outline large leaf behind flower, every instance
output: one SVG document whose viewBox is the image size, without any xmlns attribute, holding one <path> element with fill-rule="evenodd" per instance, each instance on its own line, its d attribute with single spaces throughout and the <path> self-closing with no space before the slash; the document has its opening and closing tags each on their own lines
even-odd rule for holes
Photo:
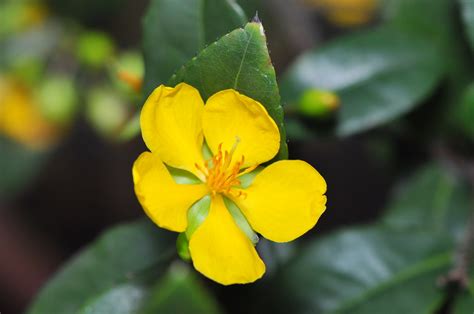
<svg viewBox="0 0 474 314">
<path fill-rule="evenodd" d="M 421 36 L 412 36 L 406 32 L 402 32 L 394 28 L 384 27 L 378 29 L 344 37 L 319 49 L 312 50 L 300 56 L 284 75 L 281 84 L 283 100 L 289 103 L 294 103 L 298 101 L 304 91 L 308 89 L 322 89 L 337 92 L 341 99 L 341 107 L 338 114 L 337 132 L 341 135 L 349 135 L 369 129 L 391 121 L 416 107 L 433 89 L 440 80 L 443 68 L 437 47 L 428 40 L 424 40 Z"/>
<path fill-rule="evenodd" d="M 160 266 L 160 262 L 170 260 L 169 254 L 174 251 L 173 241 L 168 233 L 158 228 L 148 221 L 142 221 L 114 228 L 103 235 L 94 243 L 80 253 L 63 267 L 41 291 L 29 310 L 29 314 L 60 313 L 75 313 L 84 306 L 100 295 L 110 293 L 121 294 L 124 290 L 132 297 L 139 299 L 141 296 L 142 282 L 134 280 L 143 277 L 142 272 L 146 270 L 154 272 L 163 271 L 163 265 Z"/>
<path fill-rule="evenodd" d="M 259 294 L 270 297 L 255 301 L 271 305 L 274 313 L 358 313 L 363 314 L 384 313 L 435 313 L 447 298 L 446 292 L 437 285 L 438 278 L 446 274 L 453 266 L 453 259 L 460 235 L 465 228 L 470 208 L 465 186 L 451 175 L 437 165 L 431 165 L 422 169 L 404 183 L 403 189 L 399 189 L 390 206 L 389 214 L 373 226 L 351 228 L 314 240 L 304 247 L 277 272 L 276 276 L 260 283 L 253 295 Z M 468 293 L 460 301 L 459 307 L 464 309 L 470 304 Z"/>
<path fill-rule="evenodd" d="M 232 0 L 152 0 L 143 22 L 143 43 L 145 67 L 144 92 L 146 97 L 157 85 L 166 83 L 174 72 L 193 57 L 208 44 L 213 42 L 225 34 L 245 24 L 246 18 L 240 7 Z"/>
<path fill-rule="evenodd" d="M 218 91 L 232 88 L 262 103 L 279 127 L 281 138 L 281 144 L 279 158 L 287 158 L 286 136 L 283 121 L 283 112 L 280 102 L 280 97 L 274 68 L 273 68 L 267 47 L 265 34 L 261 23 L 253 22 L 247 24 L 244 29 L 238 29 L 226 35 L 205 49 L 177 72 L 170 80 L 170 85 L 175 85 L 181 82 L 185 82 L 197 88 L 205 100 Z"/>
<path fill-rule="evenodd" d="M 61 313 L 100 314 L 110 313 L 126 314 L 170 313 L 170 308 L 184 314 L 209 313 L 220 313 L 219 307 L 214 299 L 196 279 L 194 274 L 187 267 L 180 265 L 169 268 L 171 261 L 175 255 L 174 239 L 171 234 L 158 228 L 148 220 L 145 220 L 113 228 L 102 236 L 94 243 L 80 253 L 63 267 L 42 290 L 27 312 L 31 314 Z"/>
</svg>

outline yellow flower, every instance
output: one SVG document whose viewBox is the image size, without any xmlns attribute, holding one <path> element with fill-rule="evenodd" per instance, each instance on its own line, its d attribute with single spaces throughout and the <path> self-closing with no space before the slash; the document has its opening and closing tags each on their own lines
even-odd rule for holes
<svg viewBox="0 0 474 314">
<path fill-rule="evenodd" d="M 42 149 L 52 144 L 57 138 L 59 134 L 58 130 L 48 121 L 44 118 L 42 114 L 36 99 L 32 96 L 32 91 L 25 86 L 13 80 L 0 78 L 0 135 L 4 135 L 22 144 L 34 149 Z"/>
<path fill-rule="evenodd" d="M 174 88 L 160 86 L 150 95 L 141 112 L 141 126 L 143 139 L 150 151 L 142 153 L 134 163 L 133 174 L 136 195 L 148 216 L 160 227 L 177 232 L 186 232 L 189 240 L 189 251 L 195 268 L 204 275 L 220 284 L 250 283 L 260 278 L 265 273 L 265 265 L 258 255 L 244 227 L 249 226 L 267 239 L 277 242 L 292 241 L 312 228 L 326 208 L 326 184 L 324 179 L 312 166 L 301 160 L 288 160 L 278 161 L 263 168 L 258 166 L 272 159 L 279 151 L 280 139 L 278 127 L 260 103 L 231 89 L 218 92 L 209 98 L 205 105 L 198 91 L 189 85 L 182 83 Z M 211 204 L 204 215 L 193 217 L 190 209 L 197 202 Z M 194 179 L 191 183 L 182 181 L 184 173 L 191 173 Z M 207 152 L 212 155 L 206 158 Z"/>
<path fill-rule="evenodd" d="M 317 8 L 322 10 L 323 13 L 331 23 L 341 27 L 353 27 L 366 24 L 372 20 L 376 12 L 378 5 L 378 0 L 304 0 L 309 4 Z"/>
</svg>

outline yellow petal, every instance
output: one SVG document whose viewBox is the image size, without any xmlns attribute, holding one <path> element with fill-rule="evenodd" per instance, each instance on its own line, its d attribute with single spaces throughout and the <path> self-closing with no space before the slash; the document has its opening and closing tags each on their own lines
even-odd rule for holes
<svg viewBox="0 0 474 314">
<path fill-rule="evenodd" d="M 201 151 L 203 142 L 202 127 L 202 115 L 204 107 L 203 101 L 198 91 L 194 88 L 182 82 L 174 88 L 166 87 L 162 85 L 155 89 L 146 102 L 141 113 L 140 121 L 143 139 L 150 150 L 159 155 L 162 161 L 170 166 L 187 170 L 196 174 L 195 162 L 202 164 L 202 155 Z"/>
<path fill-rule="evenodd" d="M 207 187 L 203 184 L 177 184 L 173 179 L 168 170 L 158 156 L 155 153 L 145 152 L 138 157 L 133 166 L 133 177 L 135 188 L 135 192 L 140 202 L 146 213 L 158 226 L 172 231 L 181 232 L 185 231 L 187 224 L 187 211 L 193 204 L 207 193 Z"/>
<path fill-rule="evenodd" d="M 326 208 L 326 183 L 323 177 L 308 163 L 298 160 L 285 160 L 273 163 L 260 172 L 249 187 L 244 191 L 248 194 L 245 198 L 239 197 L 233 199 L 242 211 L 254 230 L 270 240 L 277 242 L 285 242 L 293 240 L 302 235 L 313 227 Z"/>
<path fill-rule="evenodd" d="M 216 93 L 210 97 L 206 103 L 203 116 L 203 130 L 207 143 L 214 154 L 218 152 L 218 146 L 222 143 L 223 150 L 230 151 L 238 139 L 239 143 L 234 154 L 235 161 L 240 160 L 241 156 L 245 155 L 245 161 L 242 168 L 266 162 L 275 156 L 279 149 L 280 143 L 279 131 L 276 124 L 268 114 L 265 108 L 258 102 L 231 89 Z"/>
<path fill-rule="evenodd" d="M 261 278 L 265 271 L 265 265 L 258 255 L 254 247 L 251 242 L 247 237 L 239 228 L 233 220 L 225 205 L 221 196 L 217 195 L 212 198 L 210 212 L 204 221 L 193 234 L 189 243 L 189 247 L 193 262 L 195 268 L 204 275 L 209 278 L 224 285 L 240 283 L 249 283 Z"/>
</svg>

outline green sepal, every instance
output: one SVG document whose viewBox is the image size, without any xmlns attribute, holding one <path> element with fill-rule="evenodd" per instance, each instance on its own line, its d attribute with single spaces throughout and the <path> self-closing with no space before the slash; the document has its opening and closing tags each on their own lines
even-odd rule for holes
<svg viewBox="0 0 474 314">
<path fill-rule="evenodd" d="M 166 167 L 176 183 L 181 184 L 197 184 L 202 183 L 195 175 L 190 172 L 181 169 L 168 166 Z"/>
<path fill-rule="evenodd" d="M 189 242 L 186 236 L 186 232 L 185 234 L 184 232 L 179 234 L 177 238 L 176 245 L 177 252 L 180 258 L 185 261 L 190 261 L 191 257 L 189 249 Z"/>
<path fill-rule="evenodd" d="M 231 200 L 226 197 L 223 197 L 224 202 L 226 206 L 233 218 L 235 222 L 238 226 L 255 246 L 258 243 L 259 239 L 258 235 L 254 232 L 244 215 L 242 213 L 238 206 Z"/>
<path fill-rule="evenodd" d="M 260 166 L 256 168 L 256 169 L 249 173 L 243 175 L 239 177 L 240 183 L 240 187 L 244 189 L 248 188 L 251 184 L 255 178 L 257 174 L 258 174 L 265 168 L 261 166 Z"/>
<path fill-rule="evenodd" d="M 208 194 L 201 199 L 192 205 L 188 212 L 187 219 L 188 217 L 188 226 L 185 232 L 187 239 L 191 239 L 191 237 L 194 232 L 202 223 L 208 215 L 211 203 L 211 198 Z"/>
</svg>

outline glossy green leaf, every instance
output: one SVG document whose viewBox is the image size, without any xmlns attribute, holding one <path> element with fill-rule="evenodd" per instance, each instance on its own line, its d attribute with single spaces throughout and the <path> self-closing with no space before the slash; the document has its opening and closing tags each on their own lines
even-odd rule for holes
<svg viewBox="0 0 474 314">
<path fill-rule="evenodd" d="M 337 133 L 345 136 L 369 129 L 391 121 L 415 108 L 433 89 L 440 80 L 443 69 L 436 47 L 428 41 L 416 36 L 411 36 L 394 28 L 385 27 L 349 36 L 340 39 L 322 48 L 311 51 L 298 58 L 294 64 L 288 70 L 281 82 L 282 96 L 285 102 L 292 103 L 297 102 L 302 93 L 309 89 L 320 89 L 334 91 L 340 96 L 341 100 L 337 126 Z"/>
<path fill-rule="evenodd" d="M 267 292 L 272 298 L 266 301 L 272 305 L 272 311 L 279 313 L 359 313 L 363 314 L 382 313 L 386 314 L 411 313 L 432 313 L 444 301 L 444 293 L 436 286 L 436 279 L 448 270 L 452 262 L 451 244 L 445 237 L 431 233 L 419 232 L 408 233 L 396 231 L 380 226 L 364 228 L 355 228 L 333 234 L 314 242 L 305 248 L 289 263 L 283 267 L 279 275 L 271 283 L 272 288 L 277 290 L 274 294 Z M 268 284 L 265 289 L 271 289 Z"/>
<path fill-rule="evenodd" d="M 146 285 L 134 283 L 126 283 L 115 286 L 111 289 L 106 291 L 90 301 L 77 313 L 81 314 L 145 314 L 168 313 L 191 314 L 214 314 L 221 313 L 219 306 L 213 297 L 197 279 L 195 273 L 189 269 L 189 267 L 176 261 L 169 269 L 161 279 L 156 284 L 150 285 Z"/>
<path fill-rule="evenodd" d="M 143 22 L 143 43 L 145 67 L 144 90 L 145 96 L 160 84 L 166 83 L 173 73 L 193 57 L 208 44 L 234 29 L 240 27 L 245 24 L 246 18 L 239 6 L 232 0 L 152 0 Z"/>
<path fill-rule="evenodd" d="M 293 258 L 281 266 L 275 277 L 263 283 L 256 289 L 264 289 L 271 299 L 265 299 L 260 302 L 272 304 L 272 310 L 277 313 L 358 313 L 362 314 L 383 313 L 433 313 L 443 304 L 447 297 L 446 292 L 437 285 L 438 278 L 448 273 L 453 268 L 454 256 L 461 237 L 465 231 L 466 224 L 470 211 L 470 196 L 468 188 L 446 169 L 436 164 L 429 164 L 401 183 L 393 199 L 390 203 L 388 212 L 381 220 L 372 226 L 351 228 L 314 240 L 293 254 Z"/>
<path fill-rule="evenodd" d="M 442 56 L 441 62 L 444 66 L 446 77 L 442 91 L 433 102 L 442 104 L 438 114 L 442 120 L 450 119 L 447 131 L 458 130 L 462 124 L 456 115 L 459 111 L 457 104 L 461 103 L 461 98 L 468 84 L 474 79 L 472 70 L 474 63 L 469 47 L 464 37 L 465 32 L 459 20 L 459 10 L 458 1 L 448 0 L 391 0 L 387 16 L 391 24 L 409 34 L 425 38 L 437 46 Z M 435 129 L 443 124 L 438 122 L 429 127 Z M 425 110 L 429 114 L 434 114 L 435 110 Z"/>
<path fill-rule="evenodd" d="M 431 164 L 418 171 L 408 179 L 402 182 L 396 192 L 382 221 L 392 228 L 400 230 L 413 230 L 418 229 L 431 230 L 434 232 L 447 232 L 457 239 L 462 236 L 467 221 L 470 213 L 470 191 L 468 186 L 462 182 L 446 169 L 437 164 Z"/>
<path fill-rule="evenodd" d="M 461 7 L 461 11 L 462 17 L 465 27 L 465 31 L 467 35 L 472 49 L 474 49 L 474 2 L 471 0 L 459 0 Z"/>
<path fill-rule="evenodd" d="M 170 85 L 175 85 L 181 82 L 185 82 L 197 88 L 205 100 L 215 93 L 222 90 L 232 88 L 262 103 L 266 108 L 270 115 L 276 122 L 279 128 L 281 137 L 281 144 L 279 158 L 287 158 L 286 136 L 283 121 L 283 112 L 280 102 L 280 97 L 274 69 L 272 65 L 266 43 L 266 38 L 261 23 L 252 22 L 247 24 L 244 29 L 238 29 L 226 35 L 205 49 L 195 58 L 179 70 L 170 80 Z"/>
<path fill-rule="evenodd" d="M 110 313 L 117 314 L 134 314 L 138 312 L 144 301 L 149 294 L 148 288 L 138 284 L 128 283 L 116 286 L 93 299 L 81 309 L 78 312 L 78 314 L 106 314 Z"/>
<path fill-rule="evenodd" d="M 133 283 L 154 279 L 153 275 L 163 269 L 163 265 L 170 260 L 175 251 L 174 242 L 169 233 L 165 232 L 146 220 L 114 228 L 103 235 L 94 243 L 81 252 L 63 267 L 41 291 L 27 313 L 31 314 L 58 313 L 75 313 L 80 310 L 89 311 L 88 304 L 97 306 L 98 298 L 113 303 L 114 296 L 123 294 L 127 291 L 133 290 L 139 299 L 140 288 L 134 288 Z"/>
<path fill-rule="evenodd" d="M 192 314 L 213 314 L 222 313 L 216 301 L 203 285 L 198 281 L 194 272 L 190 270 L 187 266 L 180 263 L 172 264 L 171 269 L 167 274 L 152 290 L 147 302 L 139 313 L 144 314 L 169 313 Z"/>
</svg>

